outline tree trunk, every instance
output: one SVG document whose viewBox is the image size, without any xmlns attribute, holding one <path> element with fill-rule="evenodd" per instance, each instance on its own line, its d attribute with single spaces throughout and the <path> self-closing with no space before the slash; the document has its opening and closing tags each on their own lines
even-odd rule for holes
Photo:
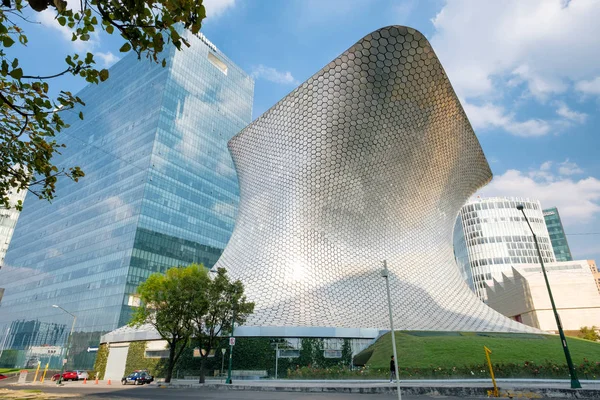
<svg viewBox="0 0 600 400">
<path fill-rule="evenodd" d="M 176 342 L 171 343 L 173 344 L 169 343 L 169 356 L 167 368 L 166 372 L 165 383 L 170 383 L 172 377 L 172 373 L 174 368 L 175 363 L 176 347 Z"/>
<path fill-rule="evenodd" d="M 200 364 L 200 372 L 199 383 L 201 384 L 205 383 L 205 358 L 203 357 L 201 357 Z"/>
</svg>

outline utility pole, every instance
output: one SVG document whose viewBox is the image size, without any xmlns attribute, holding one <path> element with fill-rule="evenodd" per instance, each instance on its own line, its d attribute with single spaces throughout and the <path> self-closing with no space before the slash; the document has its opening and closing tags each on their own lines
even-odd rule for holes
<svg viewBox="0 0 600 400">
<path fill-rule="evenodd" d="M 571 388 L 580 388 L 582 387 L 579 381 L 573 364 L 560 318 L 556 308 L 551 289 L 548 279 L 542 256 L 537 239 L 537 237 L 533 230 L 527 217 L 525 214 L 523 205 L 518 205 L 517 209 L 521 211 L 533 236 L 534 241 L 541 266 L 554 315 L 557 325 L 562 346 L 567 362 L 571 380 Z"/>
<path fill-rule="evenodd" d="M 396 380 L 398 399 L 401 400 L 401 394 L 399 378 L 398 364 L 399 360 L 398 361 L 397 353 L 393 320 L 390 289 L 389 282 L 389 271 L 387 267 L 387 263 L 385 259 L 383 262 L 383 268 L 381 272 L 381 276 L 385 278 L 386 284 L 387 295 L 388 303 L 389 315 L 391 331 L 391 337 L 393 349 L 394 361 L 394 365 Z"/>
<path fill-rule="evenodd" d="M 275 361 L 275 378 L 277 381 L 278 377 L 278 366 L 279 350 L 278 346 L 279 342 L 276 342 L 276 346 Z"/>
<path fill-rule="evenodd" d="M 61 362 L 61 369 L 58 381 L 57 380 L 57 385 L 61 384 L 62 382 L 63 374 L 65 367 L 65 362 L 67 359 L 69 354 L 74 328 L 76 321 L 76 316 L 58 305 L 52 305 L 52 307 L 61 309 L 64 312 L 72 316 L 73 317 L 73 321 L 70 333 L 68 337 L 67 345 L 65 353 L 64 358 Z"/>
</svg>

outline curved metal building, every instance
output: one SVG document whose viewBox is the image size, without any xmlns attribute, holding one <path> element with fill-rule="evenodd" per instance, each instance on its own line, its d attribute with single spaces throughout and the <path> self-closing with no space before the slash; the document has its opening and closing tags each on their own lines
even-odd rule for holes
<svg viewBox="0 0 600 400">
<path fill-rule="evenodd" d="M 398 329 L 454 331 L 528 331 L 532 329 L 504 317 L 483 304 L 467 287 L 453 258 L 452 231 L 459 210 L 472 193 L 491 179 L 492 174 L 477 139 L 441 65 L 425 37 L 414 29 L 393 25 L 367 35 L 258 118 L 229 142 L 239 179 L 241 194 L 238 217 L 232 238 L 215 267 L 223 267 L 244 283 L 248 297 L 256 303 L 255 314 L 248 319 L 246 326 L 289 327 L 387 328 L 389 324 L 384 279 L 379 275 L 384 258 L 389 266 L 394 316 Z"/>
</svg>

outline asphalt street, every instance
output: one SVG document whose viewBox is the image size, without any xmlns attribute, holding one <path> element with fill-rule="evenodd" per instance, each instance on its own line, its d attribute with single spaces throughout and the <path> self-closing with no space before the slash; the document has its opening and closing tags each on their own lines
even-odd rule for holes
<svg viewBox="0 0 600 400">
<path fill-rule="evenodd" d="M 17 391 L 38 390 L 42 391 L 36 399 L 45 399 L 44 394 L 54 395 L 52 398 L 57 395 L 65 395 L 64 399 L 108 399 L 121 400 L 146 399 L 150 400 L 157 399 L 183 399 L 200 398 L 204 400 L 280 400 L 340 400 L 344 399 L 353 400 L 388 400 L 397 399 L 396 394 L 355 394 L 333 393 L 306 393 L 222 390 L 198 388 L 186 389 L 162 389 L 152 385 L 139 387 L 135 386 L 96 387 L 67 386 L 61 387 L 41 386 L 13 386 L 6 388 Z M 458 397 L 436 396 L 402 396 L 402 400 L 414 400 L 445 399 L 450 400 L 459 399 Z M 0 393 L 0 399 L 15 399 L 20 397 L 14 396 L 5 396 Z M 487 397 L 473 397 L 469 399 L 487 399 Z"/>
</svg>

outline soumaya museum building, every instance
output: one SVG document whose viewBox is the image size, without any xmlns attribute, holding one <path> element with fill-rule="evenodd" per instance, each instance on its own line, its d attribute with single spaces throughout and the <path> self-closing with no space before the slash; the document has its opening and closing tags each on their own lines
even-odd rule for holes
<svg viewBox="0 0 600 400">
<path fill-rule="evenodd" d="M 248 331 L 293 333 L 289 327 L 311 327 L 317 336 L 360 335 L 360 329 L 379 329 L 389 327 L 385 286 L 380 274 L 382 259 L 388 262 L 393 310 L 400 330 L 526 331 L 530 329 L 495 312 L 478 299 L 468 287 L 455 263 L 452 238 L 456 216 L 469 197 L 491 179 L 492 173 L 464 111 L 436 55 L 424 36 L 411 28 L 392 26 L 370 33 L 336 58 L 228 142 L 239 178 L 241 194 L 239 212 L 232 238 L 215 267 L 225 267 L 233 277 L 241 280 L 256 308 L 243 327 Z"/>
<path fill-rule="evenodd" d="M 74 318 L 52 305 L 58 305 L 77 317 L 71 353 L 78 368 L 91 368 L 96 354 L 85 351 L 99 344 L 100 335 L 128 323 L 132 307 L 138 305 L 134 294 L 138 285 L 154 272 L 161 272 L 172 266 L 197 262 L 211 268 L 220 256 L 232 233 L 239 196 L 236 173 L 225 143 L 251 121 L 254 81 L 204 37 L 190 35 L 191 49 L 166 51 L 167 68 L 140 59 L 132 52 L 110 68 L 110 79 L 102 84 L 88 86 L 78 94 L 85 102 L 85 120 L 78 120 L 79 109 L 63 113 L 71 127 L 60 138 L 67 145 L 58 165 L 80 165 L 86 175 L 78 184 L 62 178 L 57 189 L 58 197 L 51 203 L 27 198 L 0 276 L 1 286 L 6 289 L 0 307 L 0 346 L 17 351 L 15 363 L 24 366 L 24 358 L 36 360 L 35 349 L 41 346 L 63 346 Z M 67 367 L 73 367 L 71 358 Z"/>
</svg>

